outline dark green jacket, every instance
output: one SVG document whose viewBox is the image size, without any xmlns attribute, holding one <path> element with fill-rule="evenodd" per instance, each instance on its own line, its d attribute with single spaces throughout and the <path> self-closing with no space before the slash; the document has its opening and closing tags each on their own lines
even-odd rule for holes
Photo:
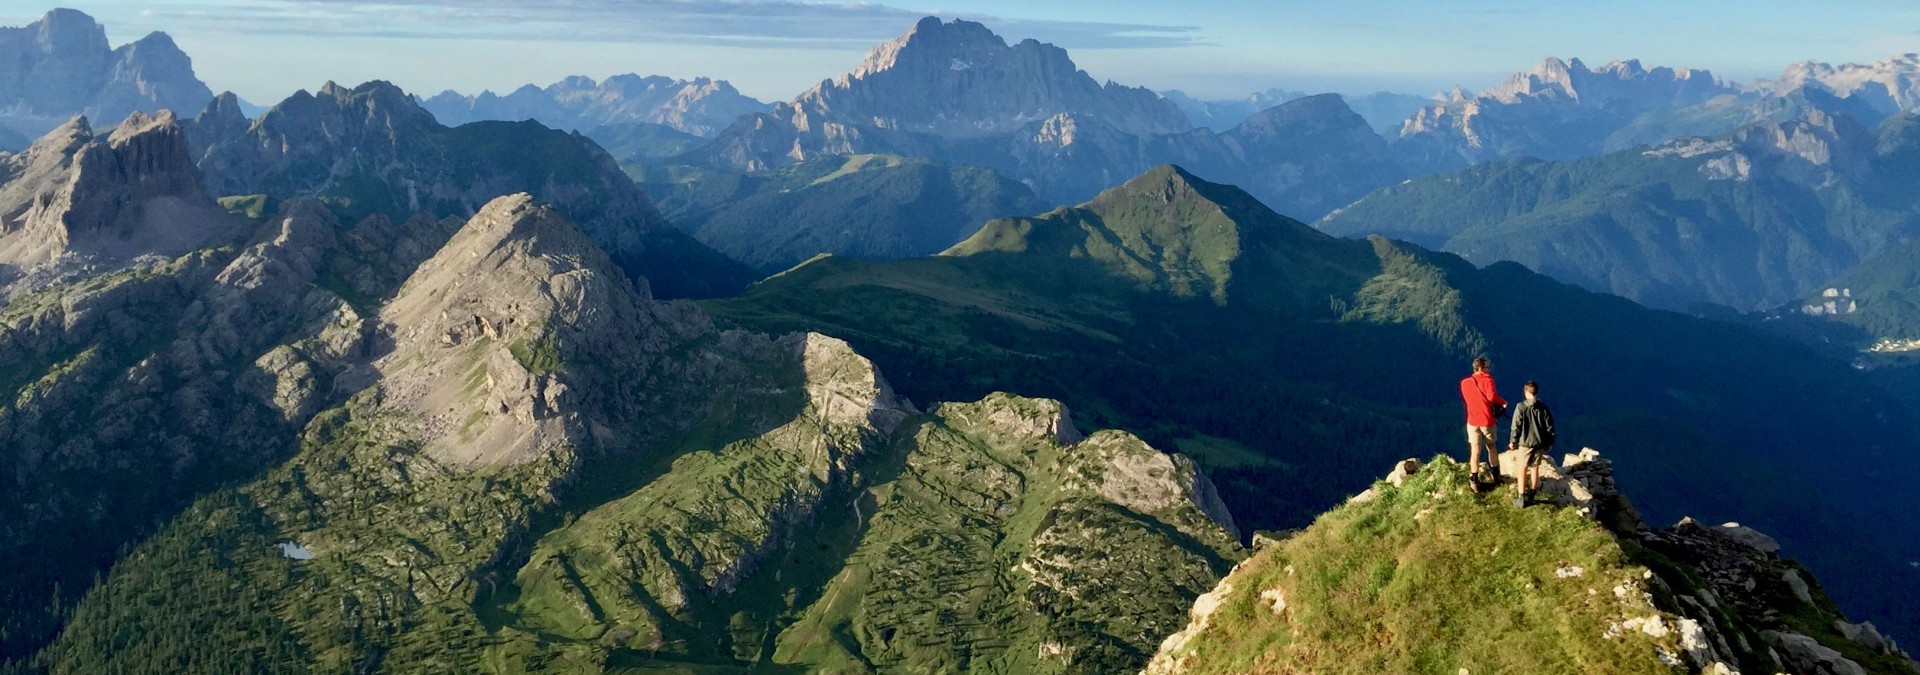
<svg viewBox="0 0 1920 675">
<path fill-rule="evenodd" d="M 1522 400 L 1512 412 L 1511 443 L 1519 447 L 1526 447 L 1544 451 L 1551 448 L 1555 441 L 1555 431 L 1552 412 L 1543 400 Z"/>
</svg>

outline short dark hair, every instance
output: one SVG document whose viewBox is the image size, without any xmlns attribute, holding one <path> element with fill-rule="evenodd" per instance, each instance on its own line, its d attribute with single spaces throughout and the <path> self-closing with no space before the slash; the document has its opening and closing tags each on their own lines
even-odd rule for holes
<svg viewBox="0 0 1920 675">
<path fill-rule="evenodd" d="M 1530 394 L 1537 394 L 1539 388 L 1537 382 L 1529 380 L 1524 385 L 1524 391 Z"/>
<path fill-rule="evenodd" d="M 1473 360 L 1472 365 L 1475 371 L 1486 371 L 1490 370 L 1490 361 L 1485 357 L 1478 357 Z"/>
</svg>

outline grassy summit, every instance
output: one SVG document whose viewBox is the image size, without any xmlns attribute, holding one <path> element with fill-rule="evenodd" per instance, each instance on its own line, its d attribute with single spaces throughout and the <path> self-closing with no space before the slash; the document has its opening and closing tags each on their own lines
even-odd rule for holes
<svg viewBox="0 0 1920 675">
<path fill-rule="evenodd" d="M 1465 468 L 1441 457 L 1396 488 L 1382 481 L 1375 499 L 1347 504 L 1322 515 L 1311 527 L 1259 554 L 1232 573 L 1205 630 L 1175 652 L 1188 658 L 1185 673 L 1488 673 L 1634 673 L 1673 672 L 1659 657 L 1676 658 L 1682 651 L 1677 633 L 1656 636 L 1611 627 L 1635 617 L 1678 618 L 1660 613 L 1643 598 L 1646 570 L 1631 563 L 1610 532 L 1569 509 L 1516 509 L 1499 496 L 1483 498 L 1465 490 Z"/>
<path fill-rule="evenodd" d="M 1869 625 L 1848 623 L 1804 569 L 1782 556 L 1771 538 L 1740 526 L 1704 527 L 1688 519 L 1670 529 L 1648 529 L 1612 486 L 1611 463 L 1585 452 L 1547 471 L 1542 493 L 1552 503 L 1517 509 L 1504 490 L 1483 497 L 1467 490 L 1465 468 L 1443 456 L 1414 472 L 1401 469 L 1299 532 L 1256 553 L 1196 604 L 1189 627 L 1166 640 L 1147 675 L 1306 673 L 1567 673 L 1914 673 L 1919 667 Z"/>
</svg>

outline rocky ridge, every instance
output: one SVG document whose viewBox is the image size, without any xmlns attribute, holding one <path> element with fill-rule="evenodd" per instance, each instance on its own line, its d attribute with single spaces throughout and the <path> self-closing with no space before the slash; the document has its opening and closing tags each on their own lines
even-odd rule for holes
<svg viewBox="0 0 1920 675">
<path fill-rule="evenodd" d="M 106 414 L 158 396 L 191 428 L 252 438 L 251 444 L 208 438 L 207 446 L 227 448 L 223 489 L 188 472 L 168 484 L 200 497 L 126 556 L 74 607 L 59 640 L 38 656 L 37 667 L 69 673 L 190 659 L 196 668 L 265 672 L 380 667 L 405 672 L 508 663 L 551 671 L 599 672 L 612 654 L 755 662 L 772 659 L 816 667 L 843 662 L 807 629 L 852 602 L 930 617 L 888 598 L 894 583 L 928 583 L 917 563 L 894 568 L 926 518 L 993 518 L 1008 541 L 940 558 L 946 579 L 988 582 L 976 591 L 1004 599 L 952 625 L 1023 624 L 1017 650 L 979 634 L 966 647 L 906 648 L 907 629 L 871 624 L 857 657 L 918 664 L 1040 658 L 1050 671 L 1097 663 L 1136 667 L 1161 630 L 1238 555 L 1232 520 L 1196 465 L 1116 431 L 1081 437 L 1061 404 L 1002 395 L 922 414 L 896 394 L 874 366 L 842 341 L 812 333 L 776 337 L 716 329 L 694 305 L 654 301 L 557 210 L 521 194 L 493 200 L 419 259 L 365 257 L 351 240 L 391 230 L 379 216 L 348 226 L 314 200 L 289 201 L 240 248 L 207 251 L 115 285 L 59 289 L 62 300 L 10 306 L 54 313 L 18 324 L 19 359 L 53 352 L 49 382 L 0 417 L 28 437 L 58 437 L 70 396 L 134 358 L 139 393 L 105 390 L 95 411 Z M 59 353 L 97 343 L 106 329 L 64 312 L 104 300 L 182 318 L 114 327 L 180 336 L 164 349 L 61 364 Z M 325 289 L 344 261 L 411 270 L 369 309 Z M 13 517 L 8 534 L 24 536 L 73 524 Z M 51 472 L 37 450 L 12 447 L 16 470 Z M 842 569 L 814 551 L 860 552 Z M 259 645 L 184 655 L 194 644 Z M 1090 579 L 1073 571 L 1100 563 L 1113 570 Z M 88 472 L 65 450 L 60 471 Z M 132 429 L 167 429 L 161 422 L 131 418 Z"/>
<path fill-rule="evenodd" d="M 1782 95 L 1807 86 L 1817 86 L 1843 97 L 1864 100 L 1884 114 L 1920 110 L 1920 54 L 1909 53 L 1895 55 L 1876 63 L 1835 65 L 1817 61 L 1807 61 L 1789 66 L 1778 79 L 1755 82 L 1752 88 Z"/>
<path fill-rule="evenodd" d="M 1429 171 L 1455 169 L 1489 160 L 1525 156 L 1551 160 L 1590 156 L 1603 151 L 1610 136 L 1645 112 L 1693 106 L 1739 90 L 1700 69 L 1646 68 L 1636 60 L 1610 62 L 1591 70 L 1579 59 L 1547 58 L 1530 71 L 1509 76 L 1502 84 L 1473 95 L 1458 90 L 1406 119 L 1394 143 L 1418 165 Z"/>
</svg>

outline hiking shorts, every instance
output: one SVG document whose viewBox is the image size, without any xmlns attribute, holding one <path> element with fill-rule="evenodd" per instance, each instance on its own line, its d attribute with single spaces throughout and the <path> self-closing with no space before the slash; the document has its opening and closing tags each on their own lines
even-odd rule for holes
<svg viewBox="0 0 1920 675">
<path fill-rule="evenodd" d="M 1532 447 L 1522 446 L 1517 449 L 1526 453 L 1524 460 L 1523 467 L 1531 466 L 1536 463 L 1541 461 L 1546 458 L 1546 453 L 1552 448 L 1548 447 Z"/>
<path fill-rule="evenodd" d="M 1483 447 L 1487 448 L 1497 455 L 1501 448 L 1497 443 L 1497 438 L 1495 428 L 1491 426 L 1481 427 L 1468 424 L 1466 428 L 1468 442 L 1470 450 L 1470 457 L 1476 457 Z"/>
</svg>

